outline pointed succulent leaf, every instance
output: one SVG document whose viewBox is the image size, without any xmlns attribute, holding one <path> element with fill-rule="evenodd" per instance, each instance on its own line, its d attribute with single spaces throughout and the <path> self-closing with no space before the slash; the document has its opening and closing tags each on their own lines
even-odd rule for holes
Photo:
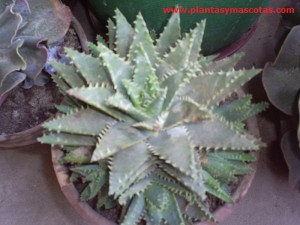
<svg viewBox="0 0 300 225">
<path fill-rule="evenodd" d="M 80 166 L 78 166 L 71 168 L 71 171 L 85 177 L 91 174 L 96 174 L 100 172 L 98 171 L 105 171 L 103 167 L 105 166 L 105 163 L 103 162 L 99 164 L 92 164 Z"/>
<path fill-rule="evenodd" d="M 86 201 L 90 200 L 96 196 L 103 186 L 106 181 L 106 179 L 105 174 L 98 173 L 94 180 L 89 183 L 87 187 L 82 191 L 81 195 L 81 199 L 82 201 Z"/>
<path fill-rule="evenodd" d="M 189 138 L 187 133 L 184 127 L 181 126 L 162 132 L 155 136 L 155 135 L 149 139 L 149 143 L 151 147 L 151 152 L 156 155 L 167 163 L 171 165 L 183 173 L 187 176 L 195 177 L 195 175 L 199 172 L 196 167 L 196 165 L 199 161 L 196 155 L 197 154 L 194 148 L 195 147 L 192 142 Z"/>
<path fill-rule="evenodd" d="M 65 132 L 73 134 L 79 134 L 95 136 L 99 135 L 102 130 L 106 128 L 110 124 L 117 121 L 112 118 L 92 109 L 88 108 L 89 109 L 83 109 L 78 111 L 47 122 L 42 126 L 49 130 L 53 130 L 61 132 Z"/>
<path fill-rule="evenodd" d="M 133 61 L 134 61 L 135 66 L 134 68 L 133 81 L 141 88 L 143 88 L 145 86 L 147 79 L 149 79 L 151 77 L 156 77 L 154 66 L 152 65 L 149 57 L 147 52 L 142 44 L 138 44 L 136 47 L 135 52 L 136 56 Z"/>
<path fill-rule="evenodd" d="M 244 162 L 252 162 L 256 160 L 256 158 L 249 153 L 245 152 L 232 151 L 228 150 L 226 151 L 208 152 L 207 154 L 208 156 L 212 154 L 216 156 L 220 157 L 224 159 Z"/>
<path fill-rule="evenodd" d="M 267 104 L 265 103 L 251 104 L 251 95 L 247 95 L 243 97 L 232 101 L 215 109 L 215 113 L 219 114 L 220 115 L 230 122 L 238 122 L 236 123 L 242 122 L 249 118 L 266 109 L 267 108 Z"/>
<path fill-rule="evenodd" d="M 197 175 L 196 179 L 193 179 L 189 177 L 170 166 L 166 164 L 162 164 L 160 165 L 163 170 L 172 177 L 173 177 L 181 183 L 201 199 L 203 200 L 206 198 L 205 191 L 206 193 L 206 188 L 203 181 L 202 175 L 200 175 L 200 173 L 195 174 Z"/>
<path fill-rule="evenodd" d="M 166 116 L 167 118 L 167 113 L 164 112 L 159 115 L 155 117 L 145 121 L 141 122 L 134 123 L 132 126 L 139 129 L 153 131 L 158 131 L 163 129 L 163 126 L 165 122 Z"/>
<path fill-rule="evenodd" d="M 98 142 L 95 150 L 93 154 L 92 161 L 97 161 L 104 158 L 108 157 L 120 151 L 142 142 L 147 137 L 143 135 L 140 131 L 134 128 L 133 128 L 125 123 L 117 123 L 117 124 L 111 127 L 102 134 Z"/>
<path fill-rule="evenodd" d="M 159 172 L 155 171 L 155 177 L 153 180 L 154 182 L 170 191 L 170 192 L 178 195 L 190 200 L 196 195 L 187 188 L 180 183 L 175 179 L 171 177 L 166 173 L 162 171 Z"/>
<path fill-rule="evenodd" d="M 95 87 L 87 87 L 75 88 L 70 90 L 69 89 L 67 93 L 71 96 L 88 104 L 95 107 L 105 113 L 111 116 L 116 119 L 121 120 L 125 118 L 127 119 L 128 117 L 121 113 L 109 107 L 108 107 L 106 102 L 108 98 L 114 94 L 114 90 L 108 87 L 101 87 L 97 86 Z"/>
<path fill-rule="evenodd" d="M 116 51 L 119 55 L 121 57 L 126 57 L 128 51 L 131 43 L 132 43 L 134 31 L 132 27 L 128 22 L 122 13 L 117 9 L 115 12 L 116 16 L 115 15 L 116 23 Z"/>
<path fill-rule="evenodd" d="M 108 186 L 107 181 L 102 188 L 100 192 L 98 193 L 98 197 L 97 206 L 96 204 L 97 209 L 99 209 L 103 207 L 106 209 L 111 209 L 117 206 L 118 204 L 118 203 L 112 196 L 108 195 Z"/>
<path fill-rule="evenodd" d="M 102 83 L 109 83 L 109 78 L 107 73 L 104 68 L 100 63 L 100 60 L 89 55 L 87 55 L 83 53 L 81 53 L 69 48 L 66 48 L 65 50 L 67 54 L 68 57 L 70 57 L 72 64 L 76 66 L 77 69 L 88 84 L 93 84 L 97 83 L 101 84 Z"/>
<path fill-rule="evenodd" d="M 208 171 L 203 170 L 203 178 L 205 183 L 205 187 L 208 193 L 224 201 L 225 202 L 233 202 L 233 201 L 228 190 L 223 187 L 220 182 L 207 172 Z"/>
<path fill-rule="evenodd" d="M 133 82 L 134 81 L 129 80 L 125 79 L 127 80 L 123 80 L 123 86 L 125 87 L 127 94 L 129 97 L 133 105 L 138 109 L 142 108 L 141 107 L 141 103 L 140 96 L 143 91 L 144 91 L 142 87 Z"/>
<path fill-rule="evenodd" d="M 131 66 L 123 59 L 118 56 L 114 52 L 104 45 L 100 43 L 98 45 L 98 49 L 100 53 L 100 56 L 103 61 L 103 64 L 107 70 L 109 74 L 111 80 L 114 86 L 114 88 L 122 94 L 126 94 L 126 92 L 122 84 L 122 80 L 126 79 L 130 79 L 132 76 Z"/>
<path fill-rule="evenodd" d="M 224 121 L 220 120 L 216 118 L 212 118 L 212 119 L 200 121 L 201 122 L 187 124 L 186 127 L 188 132 L 195 144 L 201 148 L 210 149 L 219 149 L 223 150 L 227 149 L 236 150 L 258 150 L 262 144 L 259 140 L 249 134 L 239 132 L 232 126 Z"/>
<path fill-rule="evenodd" d="M 85 85 L 84 81 L 79 73 L 77 73 L 75 67 L 61 63 L 59 63 L 55 61 L 51 61 L 50 63 L 53 68 L 54 68 L 58 75 L 62 77 L 65 81 L 71 88 L 80 87 Z"/>
<path fill-rule="evenodd" d="M 171 75 L 165 78 L 162 82 L 162 87 L 168 88 L 167 90 L 167 94 L 163 108 L 165 110 L 169 110 L 169 108 L 175 100 L 181 88 L 182 88 L 187 84 L 189 79 L 188 77 L 189 73 L 184 73 L 183 71 L 179 71 L 178 73 Z"/>
<path fill-rule="evenodd" d="M 145 143 L 142 142 L 125 149 L 124 149 L 113 156 L 111 161 L 110 178 L 110 186 L 109 191 L 112 195 L 117 193 L 120 194 L 130 186 L 131 186 L 133 181 L 136 179 L 139 174 L 141 166 L 146 163 L 149 158 L 150 157 Z"/>
<path fill-rule="evenodd" d="M 208 172 L 215 178 L 223 183 L 236 182 L 235 172 L 235 168 L 227 161 L 221 158 L 215 157 L 209 156 L 211 157 L 207 157 L 207 162 L 203 164 L 203 168 Z"/>
<path fill-rule="evenodd" d="M 187 95 L 194 99 L 198 101 L 199 104 L 207 105 L 211 105 L 216 104 L 223 100 L 227 97 L 260 72 L 260 70 L 256 69 L 250 70 L 241 70 L 237 71 L 233 70 L 228 72 L 223 72 L 223 71 L 215 73 L 210 73 L 212 72 L 201 74 L 196 77 L 191 78 L 188 85 L 186 85 L 184 89 L 179 93 L 182 95 Z"/>
<path fill-rule="evenodd" d="M 158 93 L 157 97 L 152 100 L 152 102 L 150 102 L 146 110 L 150 116 L 151 117 L 159 115 L 161 112 L 162 111 L 166 96 L 167 92 L 167 88 L 164 89 L 164 90 L 159 93 Z"/>
<path fill-rule="evenodd" d="M 209 60 L 211 61 L 202 65 L 201 63 L 201 66 L 202 70 L 206 72 L 215 72 L 224 71 L 226 72 L 232 70 L 241 59 L 243 58 L 244 54 L 245 53 L 236 53 L 231 56 L 220 60 Z"/>
<path fill-rule="evenodd" d="M 94 146 L 96 142 L 96 138 L 89 136 L 78 135 L 63 133 L 54 133 L 46 135 L 45 135 L 37 140 L 39 140 L 39 142 L 46 144 L 57 145 L 80 146 Z"/>
<path fill-rule="evenodd" d="M 138 223 L 140 219 L 142 212 L 144 211 L 145 203 L 143 194 L 139 195 L 141 196 L 134 196 L 129 206 L 126 214 L 124 219 L 121 224 L 122 225 L 134 225 Z"/>
<path fill-rule="evenodd" d="M 133 195 L 138 195 L 138 196 L 142 193 L 148 188 L 152 181 L 152 177 L 150 176 L 148 176 L 130 186 L 125 192 L 120 195 L 118 199 L 119 203 L 123 205 L 127 202 L 135 196 Z"/>
<path fill-rule="evenodd" d="M 65 81 L 62 77 L 57 76 L 53 76 L 51 77 L 53 81 L 59 89 L 62 94 L 65 95 L 67 94 L 67 92 L 70 88 L 70 87 Z M 74 103 L 76 101 L 70 100 Z"/>
<path fill-rule="evenodd" d="M 203 221 L 209 220 L 210 221 L 214 221 L 214 217 L 213 216 L 209 211 L 201 202 L 198 201 L 193 204 L 191 204 L 187 205 L 184 211 L 185 215 L 186 215 L 190 218 L 193 218 L 194 220 Z"/>
<path fill-rule="evenodd" d="M 199 23 L 197 23 L 196 28 L 192 31 L 194 34 L 192 42 L 192 46 L 189 58 L 189 63 L 192 64 L 196 63 L 200 56 L 202 41 L 203 39 L 206 22 L 207 21 L 203 20 Z M 202 55 L 201 57 L 203 57 Z"/>
<path fill-rule="evenodd" d="M 209 114 L 205 108 L 203 109 L 196 103 L 192 101 L 188 98 L 184 99 L 185 98 L 177 100 L 173 103 L 169 110 L 169 113 L 164 125 L 165 128 L 181 125 L 185 123 L 190 123 L 209 118 Z"/>
<path fill-rule="evenodd" d="M 108 40 L 109 47 L 110 49 L 114 49 L 115 45 L 116 37 L 116 26 L 112 20 L 110 19 L 108 19 L 108 23 L 107 27 L 108 31 L 109 42 Z"/>
<path fill-rule="evenodd" d="M 132 60 L 137 57 L 136 53 L 136 49 L 137 49 L 139 45 L 142 45 L 146 52 L 152 65 L 154 65 L 157 61 L 157 54 L 155 50 L 155 48 L 148 29 L 146 24 L 141 14 L 142 13 L 139 13 L 134 23 L 135 23 L 134 30 L 135 34 L 131 45 L 129 50 L 128 57 L 130 61 L 134 61 Z"/>
<path fill-rule="evenodd" d="M 164 211 L 168 206 L 170 204 L 169 199 L 169 194 L 168 190 L 160 186 L 155 183 L 153 183 L 147 188 L 144 195 L 148 202 L 149 201 L 150 201 L 152 205 L 159 209 L 160 211 Z"/>
<path fill-rule="evenodd" d="M 100 54 L 99 50 L 97 49 L 97 45 L 91 42 L 88 42 L 87 46 L 88 44 L 88 49 L 89 49 L 92 56 L 93 57 L 94 57 L 98 58 Z M 104 44 L 103 42 L 102 44 Z"/>
<path fill-rule="evenodd" d="M 107 102 L 108 105 L 112 107 L 116 108 L 125 113 L 129 115 L 134 119 L 138 121 L 142 121 L 150 117 L 148 115 L 142 111 L 134 107 L 135 106 L 131 103 L 130 99 L 128 99 L 121 94 L 117 93 L 109 98 Z"/>
<path fill-rule="evenodd" d="M 159 39 L 157 40 L 156 47 L 156 51 L 160 54 L 158 55 L 162 56 L 170 50 L 170 49 L 176 42 L 181 35 L 180 21 L 180 17 L 178 13 L 173 13 L 175 14 L 172 14 L 169 20 L 167 25 L 165 26 L 164 30 L 160 35 Z"/>
<path fill-rule="evenodd" d="M 189 59 L 193 45 L 193 41 L 195 36 L 194 32 L 190 34 L 186 34 L 184 38 L 180 40 L 179 40 L 174 48 L 171 48 L 171 51 L 165 56 L 164 56 L 157 69 L 157 75 L 159 79 L 161 79 L 167 74 L 173 74 L 177 72 L 178 71 L 183 70 L 187 68 L 189 64 Z"/>
</svg>

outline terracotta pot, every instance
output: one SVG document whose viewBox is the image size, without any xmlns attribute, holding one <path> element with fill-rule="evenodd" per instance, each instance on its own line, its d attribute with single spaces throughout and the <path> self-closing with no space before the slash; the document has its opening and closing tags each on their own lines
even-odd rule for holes
<svg viewBox="0 0 300 225">
<path fill-rule="evenodd" d="M 43 132 L 42 124 L 39 124 L 39 125 L 24 131 L 12 134 L 6 135 L 1 135 L 0 133 L 0 150 L 5 149 L 14 149 L 19 148 L 33 144 L 38 143 L 37 138 L 41 136 Z M 71 23 L 71 25 L 75 30 L 78 36 L 82 49 L 85 53 L 88 53 L 87 40 L 86 36 L 83 29 L 80 24 L 74 16 L 73 17 Z M 7 96 L 3 96 L 0 100 L 0 108 L 1 106 Z"/>
<path fill-rule="evenodd" d="M 60 148 L 57 146 L 51 149 L 53 166 L 61 189 L 67 199 L 72 206 L 82 218 L 92 225 L 116 225 L 115 223 L 107 219 L 98 213 L 90 206 L 86 203 L 80 201 L 80 195 L 72 182 L 70 181 L 68 173 L 68 168 L 61 164 L 59 164 L 64 154 Z M 226 219 L 232 212 L 236 208 L 238 203 L 242 200 L 248 191 L 254 178 L 257 166 L 257 161 L 251 164 L 251 166 L 253 171 L 249 174 L 244 176 L 237 189 L 233 194 L 233 199 L 235 203 L 231 204 L 226 204 L 218 209 L 213 213 L 216 219 L 220 222 Z M 259 132 L 256 117 L 254 117 L 247 120 L 247 126 L 249 131 L 255 136 L 259 137 Z M 199 222 L 194 225 L 215 225 L 215 223 L 211 222 Z M 260 152 L 254 152 L 253 155 L 258 158 Z"/>
</svg>

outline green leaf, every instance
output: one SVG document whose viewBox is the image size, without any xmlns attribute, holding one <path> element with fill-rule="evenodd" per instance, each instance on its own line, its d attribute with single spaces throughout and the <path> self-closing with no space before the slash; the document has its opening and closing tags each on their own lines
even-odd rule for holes
<svg viewBox="0 0 300 225">
<path fill-rule="evenodd" d="M 223 71 L 228 72 L 232 70 L 243 57 L 246 54 L 242 53 L 236 53 L 229 57 L 226 57 L 220 60 L 208 60 L 210 61 L 202 64 L 200 64 L 200 65 L 203 71 L 206 72 L 218 72 Z M 201 61 L 202 63 L 202 60 Z"/>
<path fill-rule="evenodd" d="M 197 101 L 200 105 L 213 105 L 218 103 L 223 100 L 235 91 L 237 91 L 241 86 L 252 78 L 261 71 L 257 69 L 252 69 L 250 70 L 237 70 L 239 71 L 232 70 L 228 72 L 221 71 L 216 73 L 212 72 L 201 74 L 202 72 L 197 76 L 193 77 L 189 80 L 189 84 L 184 87 L 185 88 L 181 90 L 180 94 L 184 96 L 186 95 Z"/>
<path fill-rule="evenodd" d="M 236 123 L 240 123 L 266 109 L 268 105 L 269 104 L 265 103 L 251 104 L 251 95 L 247 95 L 239 99 L 234 100 L 226 104 L 216 108 L 214 111 L 218 114 L 224 117 L 227 121 Z"/>
<path fill-rule="evenodd" d="M 100 134 L 100 132 L 104 129 L 110 124 L 117 121 L 112 118 L 92 109 L 88 108 L 89 109 L 83 109 L 61 117 L 47 122 L 43 125 L 45 129 L 75 134 L 79 134 L 95 136 Z"/>
<path fill-rule="evenodd" d="M 188 137 L 187 133 L 182 125 L 181 127 L 176 127 L 166 131 L 153 136 L 149 140 L 150 148 L 152 153 L 167 163 L 171 165 L 180 171 L 187 176 L 191 177 L 195 179 L 196 175 L 198 172 L 196 164 L 200 164 L 198 157 L 195 155 L 197 154 L 194 148 L 195 147 L 191 141 Z"/>
<path fill-rule="evenodd" d="M 196 63 L 200 56 L 202 42 L 204 34 L 205 26 L 206 26 L 206 22 L 207 21 L 203 20 L 199 23 L 198 22 L 195 29 L 191 32 L 194 34 L 193 37 L 191 50 L 189 58 L 189 63 L 192 64 Z"/>
<path fill-rule="evenodd" d="M 145 191 L 151 184 L 152 180 L 152 178 L 153 177 L 149 176 L 138 181 L 132 185 L 123 193 L 119 196 L 118 201 L 121 203 L 119 204 L 124 204 L 134 197 L 134 195 L 139 195 Z"/>
<path fill-rule="evenodd" d="M 154 66 L 151 63 L 148 53 L 145 48 L 142 44 L 138 44 L 135 48 L 135 52 L 136 56 L 133 60 L 135 66 L 134 68 L 133 81 L 141 88 L 143 88 L 146 84 L 147 80 L 150 78 L 156 77 Z"/>
<path fill-rule="evenodd" d="M 148 116 L 149 114 L 151 118 L 152 117 L 159 115 L 162 111 L 167 92 L 167 88 L 164 89 L 164 90 L 159 93 L 158 93 L 157 97 L 152 100 L 146 110 L 147 110 Z"/>
<path fill-rule="evenodd" d="M 119 55 L 121 57 L 126 57 L 128 51 L 133 39 L 134 34 L 134 30 L 133 29 L 121 12 L 117 9 L 118 10 L 115 10 L 116 17 L 115 15 L 116 21 L 116 51 Z"/>
<path fill-rule="evenodd" d="M 101 87 L 97 86 L 93 87 L 89 86 L 91 87 L 86 87 L 76 88 L 72 89 L 67 92 L 70 96 L 74 97 L 90 105 L 95 107 L 105 113 L 111 116 L 116 119 L 120 120 L 124 120 L 126 118 L 128 122 L 128 117 L 121 113 L 109 107 L 106 102 L 108 98 L 114 94 L 114 90 L 108 87 Z"/>
<path fill-rule="evenodd" d="M 121 224 L 122 225 L 134 225 L 138 223 L 145 206 L 144 196 L 142 195 L 138 196 L 134 196 L 130 204 L 124 219 Z"/>
<path fill-rule="evenodd" d="M 69 48 L 64 49 L 66 50 L 67 56 L 71 58 L 71 63 L 76 66 L 76 70 L 77 69 L 88 84 L 95 84 L 108 83 L 110 82 L 109 77 L 105 69 L 102 65 L 100 60 L 89 55 L 87 55 L 83 53 L 81 53 Z"/>
<path fill-rule="evenodd" d="M 167 128 L 176 126 L 181 125 L 185 123 L 189 123 L 196 122 L 200 120 L 207 119 L 209 118 L 209 114 L 207 109 L 205 108 L 202 109 L 199 105 L 188 98 L 181 98 L 183 99 L 176 100 L 172 105 L 169 110 L 169 113 L 165 122 L 164 127 Z"/>
<path fill-rule="evenodd" d="M 204 185 L 207 191 L 207 192 L 224 201 L 224 202 L 228 202 L 232 203 L 233 201 L 231 196 L 228 190 L 223 187 L 220 182 L 207 172 L 208 171 L 203 170 L 202 175 L 203 173 L 203 177 L 205 184 L 206 185 Z"/>
<path fill-rule="evenodd" d="M 133 61 L 133 59 L 137 57 L 136 50 L 140 44 L 141 45 L 142 45 L 146 52 L 152 65 L 154 66 L 157 61 L 157 56 L 153 42 L 149 33 L 149 31 L 145 22 L 140 12 L 137 16 L 135 23 L 134 31 L 135 33 L 132 44 L 131 44 L 128 55 L 129 61 Z"/>
<path fill-rule="evenodd" d="M 77 73 L 75 67 L 61 63 L 59 63 L 55 61 L 51 61 L 50 63 L 51 65 L 55 70 L 58 74 L 58 75 L 62 77 L 68 85 L 72 88 L 84 86 L 85 84 L 81 77 L 81 75 Z"/>
<path fill-rule="evenodd" d="M 125 123 L 120 122 L 110 128 L 101 134 L 101 136 L 98 141 L 96 148 L 93 154 L 92 161 L 97 161 L 110 156 L 120 151 L 142 142 L 147 137 L 143 135 L 140 131 L 132 127 Z"/>
<path fill-rule="evenodd" d="M 116 27 L 113 21 L 109 18 L 108 20 L 108 24 L 107 27 L 108 31 L 109 43 L 108 41 L 109 47 L 110 49 L 114 49 L 115 45 L 116 37 Z"/>
<path fill-rule="evenodd" d="M 123 86 L 122 84 L 122 80 L 126 79 L 130 79 L 132 76 L 131 66 L 124 60 L 121 58 L 111 50 L 104 45 L 100 43 L 98 45 L 98 49 L 100 53 L 100 56 L 103 61 L 103 65 L 104 65 L 108 72 L 115 89 L 122 94 L 126 95 L 126 91 Z"/>
<path fill-rule="evenodd" d="M 120 110 L 121 111 L 129 115 L 134 119 L 138 121 L 142 121 L 148 119 L 149 117 L 149 115 L 148 115 L 142 111 L 134 107 L 129 99 L 128 99 L 121 94 L 117 93 L 109 98 L 107 102 L 108 104 L 109 105 Z"/>
<path fill-rule="evenodd" d="M 196 179 L 192 179 L 184 174 L 173 168 L 167 164 L 160 164 L 159 166 L 168 174 L 186 187 L 192 192 L 196 195 L 203 200 L 206 198 L 205 191 L 206 193 L 206 188 L 204 185 L 203 177 L 202 176 L 202 172 L 196 174 Z M 201 165 L 197 165 L 199 171 L 199 166 Z"/>
<path fill-rule="evenodd" d="M 109 182 L 110 184 L 109 193 L 112 194 L 120 195 L 128 189 L 130 192 L 131 188 L 130 187 L 140 174 L 143 171 L 139 171 L 146 162 L 150 157 L 146 144 L 142 142 L 132 146 L 128 148 L 124 149 L 113 156 L 111 161 L 110 178 Z"/>
<path fill-rule="evenodd" d="M 59 145 L 64 146 L 62 145 L 75 146 L 94 146 L 96 142 L 96 138 L 95 137 L 79 135 L 69 134 L 64 133 L 60 133 L 56 134 L 57 133 L 52 133 L 48 135 L 47 134 L 42 137 L 38 139 L 40 143 L 55 145 Z"/>
<path fill-rule="evenodd" d="M 161 33 L 159 38 L 157 41 L 156 46 L 156 50 L 159 54 L 161 56 L 170 50 L 170 46 L 171 48 L 173 44 L 175 44 L 179 37 L 181 36 L 180 19 L 179 13 L 173 13 L 168 21 L 168 24 L 164 27 L 164 31 Z"/>
<path fill-rule="evenodd" d="M 185 126 L 195 145 L 205 149 L 226 150 L 226 149 L 235 150 L 244 150 L 242 151 L 251 150 L 258 150 L 263 144 L 258 140 L 254 137 L 249 134 L 243 133 L 238 131 L 231 125 L 223 121 L 216 118 L 213 118 L 209 120 L 205 120 L 195 123 L 186 124 Z"/>
</svg>

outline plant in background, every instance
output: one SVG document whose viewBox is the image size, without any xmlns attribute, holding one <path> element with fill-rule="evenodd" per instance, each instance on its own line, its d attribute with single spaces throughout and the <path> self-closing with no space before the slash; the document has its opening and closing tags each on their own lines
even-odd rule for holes
<svg viewBox="0 0 300 225">
<path fill-rule="evenodd" d="M 70 25 L 72 15 L 67 8 L 54 1 L 20 0 L 1 0 L 0 3 L 0 97 L 7 93 L 21 83 L 24 88 L 29 88 L 34 84 L 43 86 L 48 78 L 44 75 L 42 71 L 47 61 L 48 53 L 46 44 L 51 45 L 62 39 Z"/>
<path fill-rule="evenodd" d="M 284 42 L 274 63 L 266 65 L 263 72 L 263 83 L 269 99 L 274 106 L 284 113 L 290 116 L 289 121 L 289 126 L 290 130 L 285 133 L 281 141 L 281 147 L 290 171 L 290 183 L 294 188 L 299 189 L 300 187 L 300 150 L 299 146 L 300 134 L 300 129 L 298 128 L 299 106 L 300 75 L 300 65 L 299 61 L 300 55 L 300 26 L 294 26 L 291 30 Z M 297 135 L 297 128 L 298 130 L 298 138 Z"/>
<path fill-rule="evenodd" d="M 100 39 L 97 44 L 90 44 L 92 55 L 86 55 L 70 49 L 65 50 L 71 61 L 70 65 L 55 62 L 51 62 L 59 76 L 53 77 L 61 91 L 65 96 L 65 104 L 58 107 L 63 115 L 44 124 L 46 132 L 39 142 L 62 146 L 65 151 L 65 163 L 71 166 L 73 180 L 81 179 L 87 185 L 81 194 L 81 199 L 86 201 L 98 197 L 98 207 L 112 208 L 117 202 L 124 207 L 119 223 L 132 225 L 143 219 L 149 224 L 190 224 L 196 221 L 214 219 L 208 209 L 206 201 L 210 194 L 226 202 L 232 202 L 228 183 L 237 182 L 236 175 L 244 175 L 251 171 L 248 163 L 256 160 L 249 152 L 257 150 L 263 145 L 260 141 L 248 133 L 243 121 L 266 108 L 264 103 L 250 104 L 251 97 L 247 95 L 239 99 L 227 100 L 229 96 L 260 71 L 256 69 L 246 70 L 233 70 L 242 55 L 237 55 L 215 62 L 213 57 L 205 57 L 200 54 L 205 25 L 204 20 L 181 38 L 179 14 L 174 14 L 157 40 L 153 41 L 141 14 L 137 16 L 134 28 L 130 25 L 122 14 L 117 9 L 115 20 L 108 21 L 109 39 L 108 44 Z"/>
</svg>

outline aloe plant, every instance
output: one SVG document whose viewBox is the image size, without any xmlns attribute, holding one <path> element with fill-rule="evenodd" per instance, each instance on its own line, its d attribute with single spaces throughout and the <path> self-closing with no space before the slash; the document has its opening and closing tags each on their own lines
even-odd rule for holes
<svg viewBox="0 0 300 225">
<path fill-rule="evenodd" d="M 261 71 L 257 69 L 241 70 L 232 69 L 243 55 L 239 54 L 219 61 L 214 61 L 215 56 L 205 57 L 200 54 L 205 25 L 205 20 L 198 24 L 193 30 L 181 37 L 179 14 L 174 14 L 157 40 L 152 40 L 141 13 L 137 17 L 133 28 L 120 11 L 116 10 L 115 21 L 108 20 L 109 39 L 107 44 L 99 37 L 97 44 L 90 43 L 91 56 L 69 49 L 66 52 L 71 61 L 70 65 L 55 62 L 51 63 L 57 72 L 58 76 L 53 77 L 61 91 L 65 96 L 65 104 L 57 107 L 63 115 L 44 124 L 46 132 L 39 142 L 62 146 L 66 153 L 65 162 L 71 164 L 72 180 L 80 179 L 88 184 L 82 193 L 82 200 L 89 200 L 98 196 L 98 206 L 113 207 L 116 201 L 124 207 L 119 223 L 132 225 L 143 219 L 148 224 L 188 224 L 200 220 L 214 220 L 205 202 L 210 194 L 226 202 L 232 202 L 228 183 L 237 181 L 236 175 L 248 174 L 251 170 L 248 164 L 256 159 L 249 152 L 257 150 L 263 145 L 261 141 L 248 133 L 243 121 L 266 108 L 266 103 L 252 104 L 249 95 L 229 101 L 228 97 Z"/>
<path fill-rule="evenodd" d="M 57 1 L 18 0 L 1 0 L 0 3 L 0 97 L 7 93 L 18 85 L 22 83 L 24 88 L 30 88 L 33 84 L 44 85 L 45 76 L 42 71 L 47 61 L 48 53 L 47 47 L 57 43 L 64 36 L 68 29 L 71 21 L 72 16 L 69 9 Z"/>
<path fill-rule="evenodd" d="M 288 165 L 290 174 L 289 179 L 290 184 L 296 189 L 300 189 L 300 175 L 299 171 L 300 167 L 300 149 L 299 145 L 300 141 L 300 129 L 298 124 L 299 118 L 299 102 L 300 80 L 300 66 L 299 62 L 300 54 L 300 25 L 293 27 L 287 36 L 274 63 L 270 63 L 266 64 L 263 74 L 263 83 L 269 99 L 273 105 L 285 114 L 290 116 L 290 130 L 285 133 L 281 141 L 281 147 L 285 158 Z M 297 128 L 298 130 L 298 138 L 297 135 Z"/>
</svg>

